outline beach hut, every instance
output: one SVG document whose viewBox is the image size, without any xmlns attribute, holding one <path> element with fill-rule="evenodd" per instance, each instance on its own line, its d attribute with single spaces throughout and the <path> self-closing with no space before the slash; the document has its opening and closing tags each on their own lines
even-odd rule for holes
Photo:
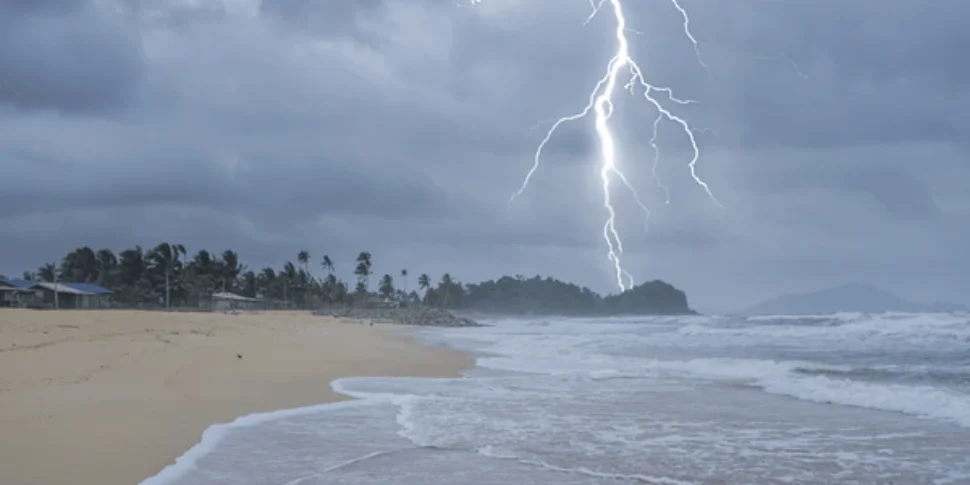
<svg viewBox="0 0 970 485">
<path fill-rule="evenodd" d="M 114 293 L 110 290 L 95 284 L 87 283 L 64 282 L 58 284 L 67 285 L 73 289 L 85 293 L 79 296 L 78 301 L 79 305 L 75 308 L 97 309 L 110 308 L 111 304 L 111 297 Z"/>
<path fill-rule="evenodd" d="M 399 306 L 399 303 L 391 299 L 375 294 L 369 294 L 362 297 L 357 297 L 359 302 L 358 304 L 369 309 L 380 309 L 395 308 Z"/>
<path fill-rule="evenodd" d="M 211 298 L 201 301 L 200 306 L 205 309 L 210 309 L 216 311 L 223 311 L 236 309 L 245 310 L 254 310 L 263 307 L 263 299 L 247 297 L 229 292 L 217 292 L 212 294 Z"/>
<path fill-rule="evenodd" d="M 27 302 L 33 295 L 32 291 L 22 286 L 19 286 L 12 281 L 8 280 L 0 280 L 0 307 L 22 307 L 27 306 Z"/>
<path fill-rule="evenodd" d="M 23 307 L 34 306 L 37 304 L 35 291 L 30 288 L 37 283 L 36 281 L 19 279 L 8 279 L 4 280 L 0 280 L 0 306 L 13 307 Z"/>
<path fill-rule="evenodd" d="M 97 285 L 85 283 L 61 282 L 52 283 L 48 282 L 24 281 L 19 283 L 24 286 L 31 294 L 24 306 L 47 308 L 70 309 L 87 309 L 110 308 L 111 291 Z"/>
</svg>

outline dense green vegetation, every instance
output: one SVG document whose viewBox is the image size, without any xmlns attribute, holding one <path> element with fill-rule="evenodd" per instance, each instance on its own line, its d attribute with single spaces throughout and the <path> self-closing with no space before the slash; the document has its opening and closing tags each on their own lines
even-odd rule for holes
<svg viewBox="0 0 970 485">
<path fill-rule="evenodd" d="M 235 251 L 227 250 L 217 254 L 202 249 L 190 257 L 184 245 L 162 243 L 148 250 L 136 247 L 116 253 L 109 249 L 95 250 L 86 246 L 73 250 L 56 263 L 48 263 L 35 272 L 25 271 L 23 279 L 91 283 L 113 290 L 116 304 L 130 306 L 194 306 L 215 292 L 228 292 L 275 301 L 281 306 L 308 308 L 359 303 L 375 296 L 407 304 L 423 304 L 445 308 L 494 313 L 513 314 L 611 315 L 622 314 L 691 314 L 685 293 L 662 281 L 649 282 L 617 295 L 601 296 L 587 288 L 549 278 L 504 277 L 476 284 L 462 284 L 446 273 L 436 283 L 425 273 L 417 277 L 417 290 L 409 290 L 407 268 L 399 272 L 400 288 L 391 274 L 383 275 L 372 290 L 372 255 L 362 251 L 353 262 L 355 280 L 352 292 L 350 285 L 335 276 L 335 263 L 327 254 L 318 259 L 319 273 L 313 274 L 313 258 L 307 250 L 296 254 L 296 263 L 288 261 L 279 269 L 267 267 L 257 271 L 244 265 Z"/>
<path fill-rule="evenodd" d="M 662 314 L 683 314 L 694 313 L 689 307 L 685 293 L 664 282 L 658 280 L 642 284 L 620 294 L 603 297 L 588 288 L 550 278 L 535 277 L 531 278 L 504 276 L 498 280 L 466 285 L 460 307 L 477 311 L 514 314 L 609 315 Z"/>
</svg>

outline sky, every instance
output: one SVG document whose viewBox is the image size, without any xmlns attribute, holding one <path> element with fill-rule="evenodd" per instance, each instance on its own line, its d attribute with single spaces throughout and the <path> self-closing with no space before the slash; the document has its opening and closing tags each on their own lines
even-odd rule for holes
<svg viewBox="0 0 970 485">
<path fill-rule="evenodd" d="M 0 271 L 11 276 L 58 259 L 76 246 L 123 248 L 166 241 L 216 251 L 231 247 L 249 267 L 279 266 L 305 248 L 316 262 L 327 253 L 347 279 L 358 251 L 372 252 L 375 273 L 444 274 L 466 283 L 514 274 L 554 276 L 606 293 L 618 290 L 601 231 L 605 215 L 592 121 L 567 124 L 551 140 L 529 188 L 509 205 L 553 119 L 581 111 L 615 47 L 613 18 L 605 11 L 584 26 L 591 9 L 588 0 L 486 0 L 472 7 L 459 0 L 17 0 L 0 4 Z M 649 224 L 628 191 L 614 188 L 625 268 L 640 282 L 661 278 L 686 291 L 692 306 L 702 311 L 732 311 L 776 295 L 854 282 L 873 284 L 910 299 L 970 302 L 970 151 L 970 69 L 958 61 L 970 35 L 960 22 L 970 14 L 970 4 L 953 0 L 862 2 L 838 0 L 681 0 L 700 51 L 699 60 L 671 0 L 626 1 L 632 49 L 648 81 L 698 103 L 668 107 L 695 126 L 701 155 L 695 168 L 724 207 L 719 209 L 689 177 L 690 144 L 675 124 L 660 124 L 658 176 L 669 189 L 670 204 L 652 176 L 651 127 L 657 112 L 639 94 L 618 94 L 613 123 L 621 166 L 652 212 Z"/>
</svg>

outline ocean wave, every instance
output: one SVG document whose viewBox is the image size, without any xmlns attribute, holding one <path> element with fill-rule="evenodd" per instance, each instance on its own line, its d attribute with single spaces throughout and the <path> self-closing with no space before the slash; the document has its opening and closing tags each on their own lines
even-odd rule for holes
<svg viewBox="0 0 970 485">
<path fill-rule="evenodd" d="M 915 366 L 871 367 L 846 364 L 823 364 L 817 362 L 735 358 L 699 358 L 683 360 L 624 358 L 600 354 L 585 354 L 576 346 L 560 352 L 533 345 L 529 354 L 496 353 L 480 358 L 477 365 L 496 369 L 556 375 L 582 375 L 592 381 L 608 381 L 650 378 L 656 380 L 657 375 L 675 373 L 687 376 L 737 381 L 757 387 L 767 392 L 825 404 L 834 404 L 905 413 L 917 416 L 949 420 L 965 427 L 970 427 L 970 396 L 957 390 L 938 387 L 946 384 L 963 385 L 970 381 L 970 374 L 959 368 L 946 369 Z M 892 382 L 905 376 L 910 382 Z M 512 345 L 505 345 L 507 351 Z"/>
<path fill-rule="evenodd" d="M 812 339 L 819 342 L 844 341 L 854 341 L 858 342 L 894 340 L 914 344 L 930 344 L 939 343 L 970 344 L 970 316 L 963 314 L 844 314 L 831 316 L 778 316 L 750 317 L 738 322 L 691 322 L 678 327 L 675 332 L 682 337 L 705 337 L 741 339 L 748 339 L 750 343 L 757 343 Z"/>
<path fill-rule="evenodd" d="M 958 386 L 970 386 L 970 370 L 967 366 L 939 367 L 887 365 L 888 366 L 854 367 L 835 369 L 804 367 L 796 367 L 793 372 L 813 376 L 822 376 L 839 379 L 888 382 L 895 381 L 919 382 L 937 384 L 948 384 Z"/>
<path fill-rule="evenodd" d="M 806 362 L 780 362 L 752 359 L 692 359 L 679 361 L 668 361 L 654 360 L 645 362 L 644 370 L 681 372 L 697 376 L 740 381 L 762 389 L 767 392 L 824 404 L 834 404 L 897 412 L 923 417 L 948 420 L 964 427 L 970 427 L 970 396 L 958 392 L 925 385 L 916 385 L 867 382 L 840 377 L 860 370 L 849 366 L 828 365 Z"/>
</svg>

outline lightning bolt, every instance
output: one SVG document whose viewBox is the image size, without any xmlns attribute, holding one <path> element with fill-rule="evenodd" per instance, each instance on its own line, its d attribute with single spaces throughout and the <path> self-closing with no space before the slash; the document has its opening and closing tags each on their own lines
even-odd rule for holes
<svg viewBox="0 0 970 485">
<path fill-rule="evenodd" d="M 607 256 L 615 271 L 617 285 L 622 293 L 634 285 L 633 276 L 623 268 L 620 256 L 623 252 L 623 243 L 616 226 L 616 211 L 612 205 L 611 178 L 617 177 L 632 194 L 649 221 L 650 212 L 624 174 L 617 166 L 617 151 L 614 136 L 610 127 L 610 120 L 614 112 L 614 99 L 622 74 L 626 73 L 630 76 L 622 87 L 634 95 L 638 87 L 643 90 L 643 98 L 654 107 L 658 114 L 653 124 L 653 135 L 649 142 L 654 151 L 654 159 L 651 171 L 656 183 L 664 191 L 669 204 L 669 189 L 662 182 L 657 172 L 660 155 L 657 138 L 660 123 L 665 120 L 679 127 L 689 140 L 693 152 L 688 167 L 694 181 L 718 207 L 724 208 L 714 195 L 707 183 L 698 176 L 696 166 L 700 153 L 693 129 L 686 120 L 674 114 L 661 103 L 661 99 L 679 105 L 692 104 L 696 101 L 677 98 L 671 88 L 651 85 L 645 78 L 638 64 L 631 56 L 627 32 L 633 30 L 628 28 L 621 0 L 590 0 L 592 11 L 583 24 L 590 22 L 608 3 L 614 15 L 616 50 L 608 62 L 605 75 L 598 81 L 589 96 L 586 106 L 578 113 L 557 119 L 546 133 L 535 152 L 532 166 L 525 176 L 520 188 L 511 196 L 510 203 L 525 191 L 539 167 L 543 150 L 557 130 L 564 124 L 582 119 L 593 113 L 595 133 L 599 141 L 603 198 L 603 206 L 607 214 L 603 229 L 603 236 L 608 248 Z M 698 62 L 707 70 L 708 66 L 700 56 L 699 44 L 691 32 L 689 15 L 677 0 L 669 0 L 682 17 L 684 33 L 693 46 Z M 473 4 L 482 0 L 472 0 Z"/>
</svg>

